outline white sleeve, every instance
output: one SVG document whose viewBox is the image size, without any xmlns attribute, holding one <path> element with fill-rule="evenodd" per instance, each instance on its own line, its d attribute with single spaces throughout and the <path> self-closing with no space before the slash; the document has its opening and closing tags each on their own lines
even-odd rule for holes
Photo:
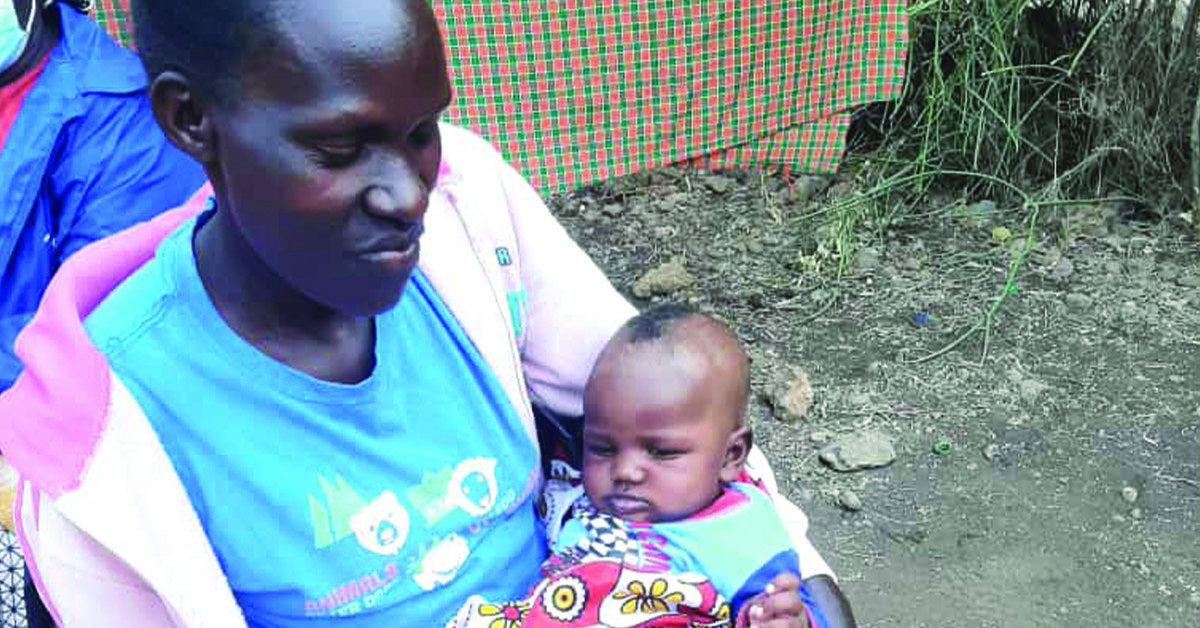
<svg viewBox="0 0 1200 628">
<path fill-rule="evenodd" d="M 821 575 L 826 575 L 836 580 L 836 575 L 812 544 L 807 535 L 808 520 L 803 511 L 779 492 L 777 482 L 766 458 L 757 446 L 753 446 L 746 460 L 746 469 L 750 476 L 763 484 L 772 498 L 777 512 L 787 531 L 798 556 L 802 580 Z"/>
</svg>

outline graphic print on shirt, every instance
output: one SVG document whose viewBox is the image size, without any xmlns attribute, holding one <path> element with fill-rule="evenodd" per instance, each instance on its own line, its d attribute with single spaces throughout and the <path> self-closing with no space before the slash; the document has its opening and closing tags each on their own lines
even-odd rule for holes
<svg viewBox="0 0 1200 628">
<path fill-rule="evenodd" d="M 428 551 L 423 549 L 416 562 L 413 579 L 422 590 L 431 591 L 436 587 L 445 585 L 452 581 L 469 556 L 470 552 L 467 541 L 457 534 L 453 534 L 441 539 L 436 539 Z"/>
<path fill-rule="evenodd" d="M 453 467 L 446 467 L 435 473 L 426 473 L 421 484 L 406 491 L 406 496 L 414 508 L 423 518 L 427 527 L 432 527 L 457 510 L 461 510 L 474 517 L 484 517 L 497 505 L 497 486 L 495 472 L 497 463 L 496 459 L 473 458 L 464 461 Z"/>
</svg>

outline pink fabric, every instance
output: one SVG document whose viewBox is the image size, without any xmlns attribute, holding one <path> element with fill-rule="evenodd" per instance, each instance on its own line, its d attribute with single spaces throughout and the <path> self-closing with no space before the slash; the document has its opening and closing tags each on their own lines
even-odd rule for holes
<svg viewBox="0 0 1200 628">
<path fill-rule="evenodd" d="M 7 461 L 38 488 L 53 497 L 79 485 L 87 460 L 104 428 L 107 406 L 99 400 L 109 399 L 110 372 L 103 355 L 90 344 L 81 322 L 117 284 L 152 257 L 159 241 L 183 221 L 198 212 L 211 191 L 206 184 L 185 206 L 86 247 L 67 260 L 51 281 L 37 314 L 16 340 L 15 351 L 27 367 L 11 388 L 0 396 L 0 437 Z"/>
</svg>

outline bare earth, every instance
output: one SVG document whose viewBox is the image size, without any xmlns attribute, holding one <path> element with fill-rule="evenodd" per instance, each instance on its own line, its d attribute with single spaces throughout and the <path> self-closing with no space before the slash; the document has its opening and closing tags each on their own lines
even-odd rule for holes
<svg viewBox="0 0 1200 628">
<path fill-rule="evenodd" d="M 1200 247 L 1177 226 L 1129 223 L 1096 207 L 1074 207 L 1049 216 L 1016 286 L 995 320 L 985 357 L 983 335 L 974 336 L 940 357 L 921 362 L 973 326 L 1000 292 L 1022 224 L 1009 208 L 975 214 L 950 200 L 886 231 L 862 226 L 854 265 L 838 280 L 835 259 L 817 247 L 824 224 L 820 209 L 847 191 L 847 184 L 786 187 L 781 180 L 753 174 L 715 175 L 665 171 L 604 184 L 550 201 L 554 212 L 621 290 L 643 306 L 655 299 L 685 300 L 728 319 L 743 337 L 752 356 L 756 389 L 764 396 L 752 405 L 757 441 L 773 460 L 785 491 L 809 513 L 813 540 L 835 569 L 863 628 L 1031 626 L 1185 628 L 1200 627 Z M 888 467 L 845 473 L 833 472 L 816 456 L 821 444 L 871 429 L 892 438 L 897 456 Z M 803 419 L 782 420 L 764 399 L 792 383 L 799 372 L 808 377 L 814 395 Z M 635 281 L 672 260 L 642 284 L 635 299 Z M 940 442 L 950 453 L 933 452 Z"/>
</svg>

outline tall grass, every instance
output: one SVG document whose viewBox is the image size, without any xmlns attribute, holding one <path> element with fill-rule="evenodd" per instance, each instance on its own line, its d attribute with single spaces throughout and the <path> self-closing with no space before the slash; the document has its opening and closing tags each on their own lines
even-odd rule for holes
<svg viewBox="0 0 1200 628">
<path fill-rule="evenodd" d="M 1163 218 L 1194 209 L 1200 197 L 1200 162 L 1192 138 L 1200 91 L 1200 63 L 1196 43 L 1198 0 L 1191 0 L 1184 14 L 1172 0 L 917 0 L 910 8 L 913 49 L 910 55 L 910 81 L 906 95 L 874 120 L 884 144 L 867 156 L 869 193 L 890 202 L 847 205 L 853 212 L 872 211 L 875 219 L 887 223 L 905 198 L 920 197 L 938 185 L 967 190 L 972 194 L 1020 204 L 1025 202 L 1018 190 L 1040 201 L 1105 197 L 1126 199 L 1125 207 L 1149 218 Z M 844 222 L 862 223 L 862 215 L 846 216 Z M 1200 212 L 1193 211 L 1194 223 L 1200 226 Z"/>
<path fill-rule="evenodd" d="M 943 188 L 1017 208 L 1024 227 L 1002 285 L 974 324 L 941 349 L 916 360 L 922 361 L 942 356 L 975 336 L 982 336 L 982 359 L 986 361 L 992 326 L 1037 241 L 1040 224 L 1065 205 L 1103 200 L 1118 202 L 1123 211 L 1152 221 L 1189 216 L 1200 239 L 1200 58 L 1197 54 L 1198 0 L 1189 0 L 1182 14 L 1175 0 L 915 0 L 910 6 L 912 44 L 907 91 L 901 100 L 864 116 L 882 142 L 855 156 L 862 190 L 828 208 L 837 223 L 830 231 L 844 271 L 862 225 L 884 226 L 903 217 L 906 208 L 926 203 L 932 190 Z"/>
</svg>

